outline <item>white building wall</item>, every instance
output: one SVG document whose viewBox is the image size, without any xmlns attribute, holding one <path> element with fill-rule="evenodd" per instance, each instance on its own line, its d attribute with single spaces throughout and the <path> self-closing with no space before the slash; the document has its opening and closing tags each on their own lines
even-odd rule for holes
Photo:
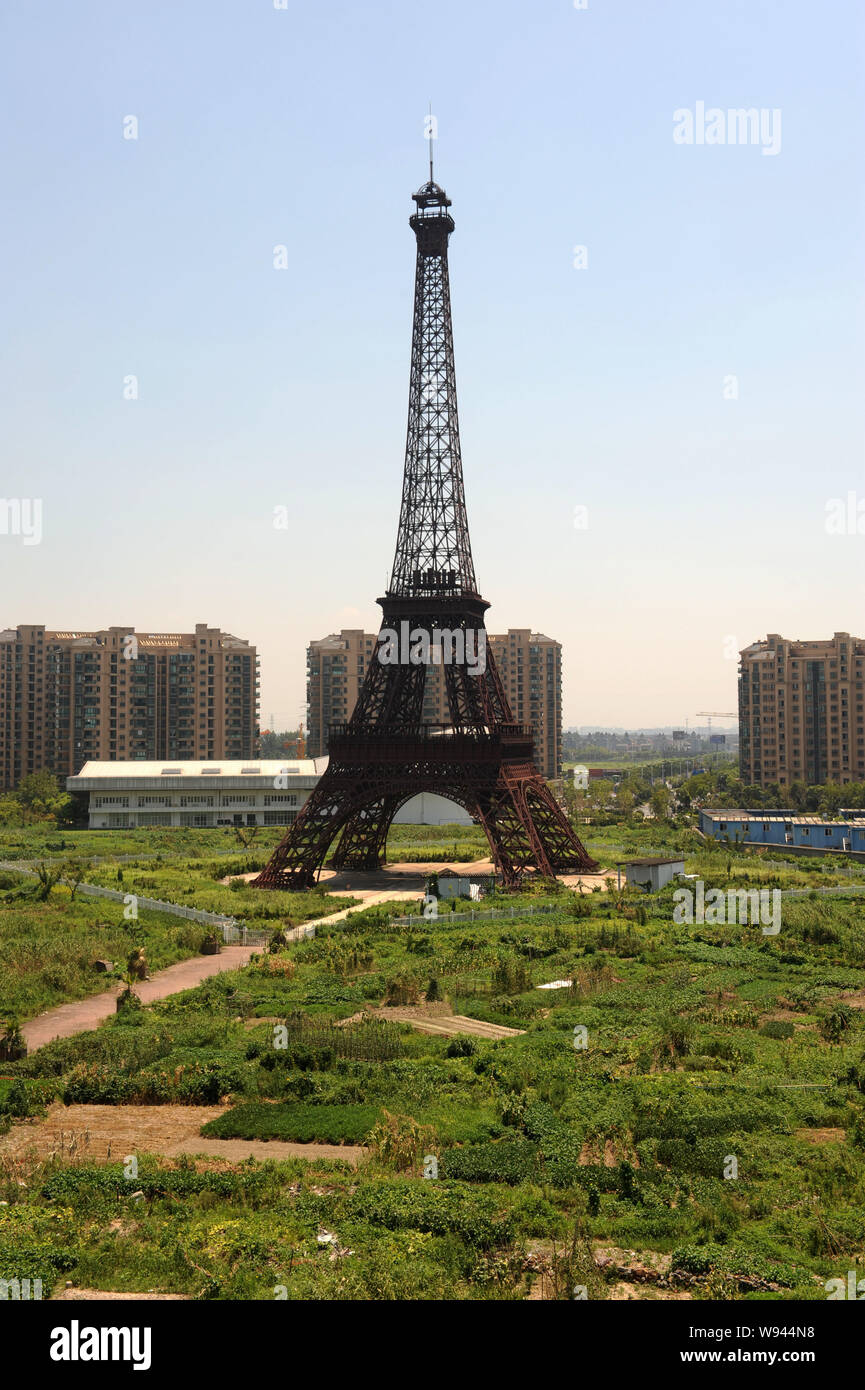
<svg viewBox="0 0 865 1390">
<path fill-rule="evenodd" d="M 326 759 L 285 765 L 275 761 L 255 764 L 224 763 L 220 771 L 204 763 L 186 763 L 176 767 L 158 764 L 88 763 L 77 776 L 67 778 L 67 790 L 88 792 L 89 826 L 94 829 L 151 826 L 212 828 L 227 825 L 287 825 L 294 822 L 326 767 Z M 427 792 L 416 795 L 401 807 L 394 820 L 399 824 L 470 825 L 472 820 L 460 805 L 441 795 Z"/>
<path fill-rule="evenodd" d="M 471 818 L 461 806 L 453 801 L 436 793 L 422 792 L 413 797 L 401 807 L 394 818 L 394 823 L 435 825 L 454 824 L 467 826 L 472 824 Z"/>
</svg>

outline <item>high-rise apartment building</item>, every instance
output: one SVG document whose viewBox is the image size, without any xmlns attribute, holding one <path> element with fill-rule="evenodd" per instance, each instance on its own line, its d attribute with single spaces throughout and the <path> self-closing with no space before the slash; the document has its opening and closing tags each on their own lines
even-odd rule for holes
<svg viewBox="0 0 865 1390">
<path fill-rule="evenodd" d="M 506 635 L 487 635 L 516 721 L 533 725 L 534 730 L 537 767 L 549 779 L 561 774 L 561 645 L 548 637 L 523 629 L 510 629 Z M 377 642 L 377 635 L 357 630 L 345 630 L 311 642 L 307 650 L 308 756 L 320 756 L 327 752 L 328 725 L 347 721 L 353 712 L 363 679 Z M 423 711 L 424 722 L 447 724 L 449 717 L 443 667 L 430 665 L 427 669 Z"/>
<path fill-rule="evenodd" d="M 539 770 L 548 780 L 561 776 L 562 741 L 561 684 L 561 643 L 529 629 L 509 629 L 506 635 L 490 635 L 489 640 L 516 722 L 531 725 L 534 731 L 535 760 Z"/>
<path fill-rule="evenodd" d="M 87 760 L 242 759 L 255 755 L 258 738 L 258 659 L 253 645 L 200 623 L 193 634 L 137 633 L 125 626 L 85 632 L 46 631 L 42 625 L 24 625 L 0 632 L 0 788 L 10 790 L 28 773 L 47 769 L 62 777 L 76 774 Z"/>
<path fill-rule="evenodd" d="M 329 724 L 348 721 L 353 711 L 377 637 L 359 630 L 343 630 L 338 634 L 332 634 L 322 639 L 311 641 L 307 651 L 307 753 L 311 758 L 326 754 Z"/>
<path fill-rule="evenodd" d="M 748 784 L 789 786 L 794 780 L 816 785 L 830 781 L 842 784 L 865 779 L 865 641 L 837 632 L 830 641 L 791 641 L 774 634 L 741 650 L 739 676 L 739 750 L 741 778 Z"/>
</svg>

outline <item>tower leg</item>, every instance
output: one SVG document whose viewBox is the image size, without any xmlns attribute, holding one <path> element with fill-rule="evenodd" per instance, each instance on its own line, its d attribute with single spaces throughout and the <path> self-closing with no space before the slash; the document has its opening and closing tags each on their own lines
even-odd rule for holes
<svg viewBox="0 0 865 1390">
<path fill-rule="evenodd" d="M 534 769 L 529 770 L 530 776 L 521 776 L 510 769 L 503 768 L 492 796 L 481 800 L 478 817 L 492 849 L 494 861 L 506 887 L 516 887 L 529 872 L 552 878 L 562 872 L 593 872 L 598 867 L 576 836 L 546 785 Z"/>
<path fill-rule="evenodd" d="M 382 796 L 352 814 L 346 822 L 331 863 L 337 869 L 375 870 L 381 867 L 385 861 L 386 842 L 390 826 L 399 804 L 399 798 Z"/>
<path fill-rule="evenodd" d="M 328 770 L 281 841 L 265 868 L 252 882 L 252 886 L 273 889 L 293 889 L 314 887 L 326 854 L 332 842 L 351 815 L 353 807 L 334 794 Z"/>
</svg>

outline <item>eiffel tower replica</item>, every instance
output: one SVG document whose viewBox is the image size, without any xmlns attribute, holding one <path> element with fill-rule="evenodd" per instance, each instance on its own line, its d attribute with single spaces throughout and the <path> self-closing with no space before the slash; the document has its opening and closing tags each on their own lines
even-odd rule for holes
<svg viewBox="0 0 865 1390">
<path fill-rule="evenodd" d="M 387 832 L 400 805 L 420 791 L 437 793 L 461 805 L 486 832 L 497 873 L 506 887 L 517 887 L 526 875 L 593 871 L 595 867 L 534 764 L 533 728 L 516 724 L 483 627 L 487 602 L 479 594 L 474 573 L 463 488 L 453 350 L 447 247 L 455 224 L 449 212 L 451 201 L 434 181 L 431 158 L 429 181 L 412 197 L 417 208 L 409 220 L 417 245 L 407 442 L 397 543 L 390 585 L 379 603 L 383 611 L 382 629 L 349 723 L 330 725 L 327 769 L 254 885 L 260 888 L 279 889 L 313 887 L 333 841 L 338 840 L 330 864 L 336 869 L 375 870 L 384 863 Z M 442 725 L 424 722 L 424 694 L 429 663 L 443 670 L 450 723 Z"/>
</svg>

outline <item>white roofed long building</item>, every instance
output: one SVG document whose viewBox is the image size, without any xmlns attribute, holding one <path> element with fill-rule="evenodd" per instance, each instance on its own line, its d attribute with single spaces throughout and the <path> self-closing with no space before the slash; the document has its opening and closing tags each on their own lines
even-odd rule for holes
<svg viewBox="0 0 865 1390">
<path fill-rule="evenodd" d="M 277 826 L 292 824 L 327 766 L 327 756 L 313 759 L 264 759 L 160 762 L 134 761 L 89 761 L 76 774 L 65 779 L 69 793 L 86 793 L 89 798 L 89 828 L 112 829 L 158 826 L 166 827 Z M 445 798 L 427 793 L 415 796 L 401 808 L 395 819 L 400 823 L 467 824 L 471 822 L 463 809 Z"/>
<path fill-rule="evenodd" d="M 89 793 L 89 826 L 94 829 L 148 826 L 185 826 L 286 825 L 293 822 L 317 782 L 327 760 L 269 760 L 253 758 L 239 761 L 135 762 L 87 762 L 76 775 L 66 779 L 67 791 Z"/>
</svg>

